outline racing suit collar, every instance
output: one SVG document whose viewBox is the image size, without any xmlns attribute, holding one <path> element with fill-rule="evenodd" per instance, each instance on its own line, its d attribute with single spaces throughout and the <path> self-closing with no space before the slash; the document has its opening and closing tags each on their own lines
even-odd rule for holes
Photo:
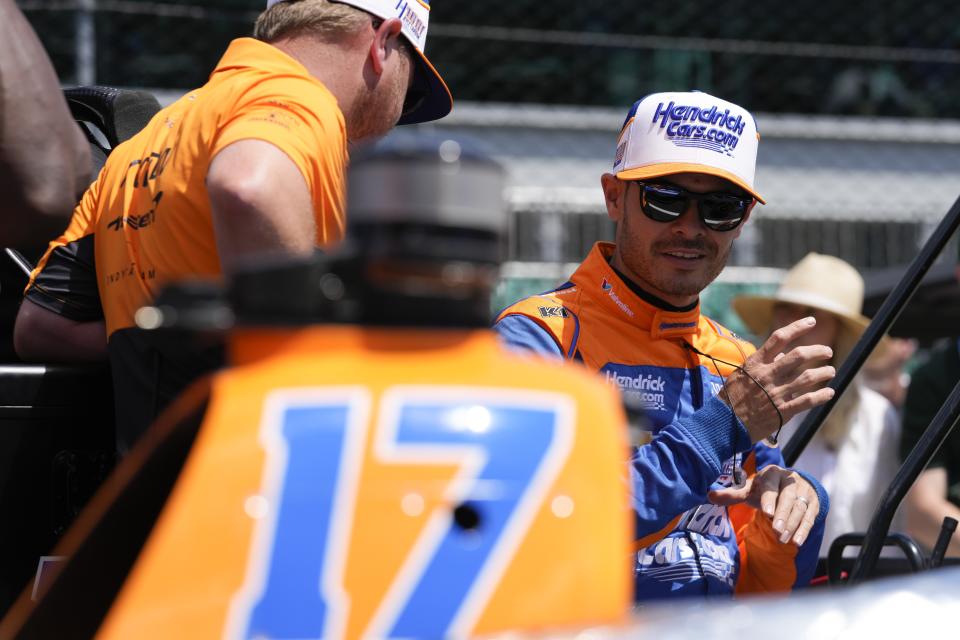
<svg viewBox="0 0 960 640">
<path fill-rule="evenodd" d="M 668 339 L 696 335 L 700 333 L 700 301 L 690 310 L 672 310 L 664 309 L 637 295 L 609 264 L 614 248 L 614 243 L 598 242 L 578 269 L 575 278 L 579 286 L 594 293 L 595 298 L 612 313 L 624 316 L 627 321 L 649 331 L 652 339 Z"/>
</svg>

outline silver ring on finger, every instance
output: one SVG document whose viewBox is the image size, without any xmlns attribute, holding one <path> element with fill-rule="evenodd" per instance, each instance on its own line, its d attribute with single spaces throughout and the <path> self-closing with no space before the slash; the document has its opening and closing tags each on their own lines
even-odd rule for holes
<svg viewBox="0 0 960 640">
<path fill-rule="evenodd" d="M 802 496 L 797 496 L 796 499 L 797 501 L 802 503 L 803 504 L 805 509 L 809 508 L 810 504 L 808 499 Z"/>
</svg>

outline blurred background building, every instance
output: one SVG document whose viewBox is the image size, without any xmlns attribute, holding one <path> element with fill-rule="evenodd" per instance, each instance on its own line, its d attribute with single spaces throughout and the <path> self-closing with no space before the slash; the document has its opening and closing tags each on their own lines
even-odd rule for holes
<svg viewBox="0 0 960 640">
<path fill-rule="evenodd" d="M 746 0 L 639 5 L 628 0 L 488 3 L 462 0 L 434 0 L 427 51 L 455 93 L 455 110 L 449 118 L 420 128 L 473 137 L 508 167 L 513 221 L 499 303 L 559 284 L 597 239 L 611 239 L 613 228 L 605 213 L 598 177 L 611 166 L 616 135 L 631 102 L 653 91 L 699 89 L 738 103 L 755 112 L 762 137 L 756 185 L 769 204 L 758 209 L 737 245 L 728 270 L 703 296 L 708 312 L 737 329 L 741 327 L 727 310 L 728 297 L 743 290 L 772 290 L 781 273 L 811 250 L 839 256 L 867 274 L 891 271 L 908 263 L 960 192 L 960 6 L 947 0 L 826 3 L 804 0 L 761 7 Z M 151 89 L 164 104 L 205 81 L 230 39 L 248 34 L 263 0 L 25 0 L 19 3 L 42 39 L 64 84 L 97 84 Z M 416 135 L 417 128 L 403 128 L 390 135 Z"/>
</svg>

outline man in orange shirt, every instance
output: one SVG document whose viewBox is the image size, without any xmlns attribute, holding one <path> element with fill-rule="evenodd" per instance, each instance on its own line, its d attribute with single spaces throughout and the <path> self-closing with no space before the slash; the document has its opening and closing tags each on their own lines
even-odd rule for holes
<svg viewBox="0 0 960 640">
<path fill-rule="evenodd" d="M 453 106 L 448 89 L 423 54 L 430 4 L 417 1 L 396 6 L 388 0 L 271 0 L 255 24 L 254 38 L 238 38 L 229 47 L 207 83 L 158 113 L 143 131 L 113 151 L 98 179 L 85 194 L 64 234 L 52 242 L 30 279 L 15 331 L 15 346 L 23 359 L 45 361 L 96 361 L 109 355 L 114 379 L 120 449 L 125 450 L 166 403 L 193 377 L 219 363 L 219 349 L 206 353 L 151 344 L 134 326 L 134 314 L 167 283 L 190 278 L 217 278 L 244 260 L 271 255 L 299 256 L 339 242 L 344 232 L 344 178 L 348 159 L 347 142 L 382 135 L 395 125 L 443 118 Z"/>
</svg>

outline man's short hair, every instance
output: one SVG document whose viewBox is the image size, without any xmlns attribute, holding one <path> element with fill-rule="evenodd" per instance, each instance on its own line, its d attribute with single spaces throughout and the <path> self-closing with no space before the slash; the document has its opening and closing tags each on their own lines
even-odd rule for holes
<svg viewBox="0 0 960 640">
<path fill-rule="evenodd" d="M 273 42 L 283 37 L 308 32 L 328 41 L 335 41 L 344 34 L 355 33 L 371 22 L 371 14 L 346 4 L 329 0 L 288 0 L 271 6 L 257 18 L 254 28 L 253 37 L 264 42 Z"/>
</svg>

